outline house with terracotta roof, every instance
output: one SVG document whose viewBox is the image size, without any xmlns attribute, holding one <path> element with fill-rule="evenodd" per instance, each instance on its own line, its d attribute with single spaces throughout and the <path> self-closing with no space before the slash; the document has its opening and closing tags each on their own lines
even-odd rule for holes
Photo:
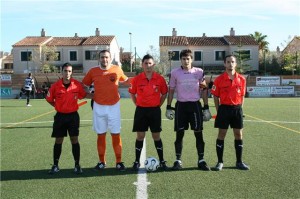
<svg viewBox="0 0 300 199">
<path fill-rule="evenodd" d="M 111 35 L 100 35 L 100 31 L 97 27 L 94 36 L 80 37 L 75 33 L 74 37 L 60 37 L 46 36 L 46 32 L 43 28 L 40 36 L 28 36 L 13 45 L 13 55 L 14 73 L 18 74 L 22 73 L 35 72 L 39 72 L 40 64 L 32 59 L 34 57 L 38 57 L 41 59 L 45 59 L 42 55 L 41 51 L 43 45 L 51 47 L 55 47 L 57 55 L 57 59 L 50 64 L 57 66 L 58 68 L 66 62 L 68 62 L 72 64 L 75 70 L 81 70 L 86 73 L 91 67 L 98 65 L 98 55 L 99 51 L 106 49 L 110 50 L 112 58 L 113 63 L 118 64 L 120 63 L 120 50 L 115 36 Z"/>
<path fill-rule="evenodd" d="M 0 51 L 0 68 L 1 72 L 6 73 L 10 73 L 12 72 L 13 64 L 13 58 L 12 54 L 5 53 L 2 51 Z"/>
<path fill-rule="evenodd" d="M 204 68 L 205 71 L 209 71 L 220 72 L 224 70 L 223 59 L 226 55 L 230 54 L 234 54 L 234 52 L 241 51 L 246 52 L 249 58 L 246 64 L 250 65 L 251 70 L 258 70 L 259 62 L 259 48 L 258 44 L 251 36 L 247 35 L 235 35 L 235 30 L 231 28 L 229 35 L 222 36 L 218 37 L 208 37 L 204 32 L 202 36 L 198 37 L 178 36 L 177 34 L 177 30 L 173 27 L 172 36 L 159 36 L 160 53 L 162 54 L 167 50 L 169 55 L 172 55 L 170 63 L 171 67 L 172 68 L 181 66 L 179 55 L 181 50 L 186 49 L 192 50 L 193 54 L 193 66 L 198 67 Z"/>
<path fill-rule="evenodd" d="M 282 53 L 282 55 L 290 53 L 292 54 L 296 54 L 296 53 L 300 52 L 300 36 L 294 36 L 293 38 L 282 51 L 281 55 Z"/>
</svg>

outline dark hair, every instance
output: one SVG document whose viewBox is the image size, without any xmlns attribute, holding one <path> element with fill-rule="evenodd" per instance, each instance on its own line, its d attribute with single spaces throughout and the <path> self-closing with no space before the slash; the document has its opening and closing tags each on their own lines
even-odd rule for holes
<svg viewBox="0 0 300 199">
<path fill-rule="evenodd" d="M 108 50 L 101 50 L 99 53 L 99 57 L 101 53 L 106 53 L 106 52 L 110 54 L 110 51 Z"/>
<path fill-rule="evenodd" d="M 150 59 L 154 60 L 153 56 L 149 55 L 151 54 L 147 54 L 143 57 L 142 62 L 142 64 L 145 60 Z"/>
<path fill-rule="evenodd" d="M 226 59 L 229 57 L 233 57 L 237 60 L 236 56 L 231 54 L 229 55 L 227 55 L 225 56 L 223 61 L 225 62 L 223 63 L 226 63 Z"/>
<path fill-rule="evenodd" d="M 71 64 L 67 62 L 68 63 L 64 63 L 62 66 L 62 71 L 63 71 L 65 67 L 70 67 L 68 66 L 72 67 L 72 65 Z"/>
<path fill-rule="evenodd" d="M 189 49 L 185 49 L 181 51 L 180 54 L 180 60 L 184 55 L 185 57 L 189 56 L 193 59 L 192 51 Z"/>
<path fill-rule="evenodd" d="M 32 74 L 33 73 L 29 73 L 28 76 L 30 77 Z"/>
</svg>

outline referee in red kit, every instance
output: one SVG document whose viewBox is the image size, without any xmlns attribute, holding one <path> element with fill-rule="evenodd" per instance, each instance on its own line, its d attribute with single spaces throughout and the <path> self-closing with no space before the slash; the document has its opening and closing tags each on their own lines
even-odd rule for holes
<svg viewBox="0 0 300 199">
<path fill-rule="evenodd" d="M 48 92 L 46 97 L 46 101 L 54 107 L 57 112 L 54 118 L 52 137 L 55 137 L 55 143 L 53 149 L 53 165 L 48 174 L 53 174 L 59 172 L 59 168 L 58 166 L 59 160 L 62 150 L 62 145 L 64 138 L 69 132 L 70 139 L 72 146 L 72 151 L 75 163 L 74 171 L 77 175 L 83 172 L 79 163 L 80 157 L 80 146 L 78 140 L 80 121 L 79 115 L 77 111 L 79 107 L 78 104 L 78 99 L 84 99 L 87 95 L 82 84 L 78 81 L 72 78 L 72 65 L 66 62 L 62 67 L 62 73 L 63 77 L 51 86 Z"/>
<path fill-rule="evenodd" d="M 235 55 L 227 55 L 224 59 L 225 72 L 216 78 L 213 85 L 211 92 L 214 97 L 214 101 L 217 113 L 214 126 L 219 129 L 218 136 L 216 142 L 216 149 L 218 160 L 215 170 L 220 171 L 223 167 L 223 163 L 224 141 L 229 126 L 233 129 L 234 137 L 235 138 L 234 143 L 236 154 L 236 168 L 242 170 L 249 170 L 250 168 L 242 161 L 243 143 L 242 135 L 243 125 L 243 112 L 242 108 L 246 91 L 246 80 L 243 76 L 236 72 L 237 61 Z"/>
<path fill-rule="evenodd" d="M 154 71 L 154 60 L 152 56 L 147 54 L 143 57 L 142 62 L 142 67 L 145 71 L 136 76 L 131 80 L 131 86 L 128 91 L 131 95 L 132 100 L 136 107 L 134 118 L 133 129 L 132 131 L 137 133 L 135 145 L 135 152 L 136 158 L 133 164 L 133 170 L 138 170 L 140 166 L 140 157 L 144 142 L 145 134 L 149 127 L 152 133 L 152 136 L 156 150 L 157 151 L 160 163 L 160 169 L 167 170 L 168 168 L 164 159 L 163 154 L 163 145 L 162 141 L 160 137 L 161 127 L 161 106 L 164 102 L 167 96 L 168 88 L 164 77 Z"/>
</svg>

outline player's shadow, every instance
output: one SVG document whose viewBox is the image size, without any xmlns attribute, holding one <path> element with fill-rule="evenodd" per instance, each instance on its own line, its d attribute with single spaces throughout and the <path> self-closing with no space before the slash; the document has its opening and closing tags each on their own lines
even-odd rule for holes
<svg viewBox="0 0 300 199">
<path fill-rule="evenodd" d="M 51 179 L 70 178 L 85 178 L 99 176 L 99 177 L 104 176 L 113 176 L 137 174 L 137 172 L 132 170 L 129 168 L 125 171 L 117 171 L 116 168 L 105 168 L 104 170 L 98 171 L 97 171 L 92 168 L 82 168 L 84 173 L 80 174 L 75 174 L 72 169 L 62 169 L 57 173 L 53 174 L 49 174 L 48 171 L 50 170 L 41 169 L 43 170 L 17 170 L 1 171 L 1 181 L 22 180 L 43 179 Z"/>
<path fill-rule="evenodd" d="M 192 171 L 197 170 L 202 172 L 206 172 L 208 171 L 203 171 L 201 170 L 197 167 L 186 167 L 184 168 L 183 168 L 179 170 L 172 170 L 172 168 L 170 168 L 166 171 L 176 172 L 185 171 Z M 230 170 L 235 169 L 237 168 L 233 166 L 229 166 L 227 167 L 223 167 L 223 170 Z M 209 168 L 212 170 L 210 171 L 218 171 L 213 167 Z"/>
</svg>

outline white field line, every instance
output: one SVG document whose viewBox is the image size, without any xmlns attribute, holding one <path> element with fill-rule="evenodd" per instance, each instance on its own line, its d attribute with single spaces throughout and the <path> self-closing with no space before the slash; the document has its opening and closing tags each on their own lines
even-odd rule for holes
<svg viewBox="0 0 300 199">
<path fill-rule="evenodd" d="M 270 123 L 293 124 L 300 124 L 300 121 L 275 121 L 259 120 L 245 120 L 244 118 L 244 122 L 262 123 Z M 7 123 L 0 123 L 0 126 L 9 125 L 13 125 L 30 124 L 38 124 L 49 123 L 53 123 L 53 121 L 39 121 L 35 122 L 23 122 Z M 92 122 L 92 120 L 81 120 L 81 122 Z M 121 119 L 124 121 L 133 121 L 133 119 Z M 164 121 L 168 121 L 168 119 L 161 119 Z M 212 122 L 215 120 L 210 120 L 210 122 Z"/>
<path fill-rule="evenodd" d="M 137 186 L 136 193 L 136 198 L 139 199 L 148 199 L 147 186 L 151 183 L 147 181 L 147 174 L 146 170 L 144 166 L 144 162 L 146 158 L 146 137 L 144 140 L 142 152 L 141 151 L 140 164 L 141 162 L 140 168 L 137 175 L 137 182 L 132 183 Z"/>
</svg>

